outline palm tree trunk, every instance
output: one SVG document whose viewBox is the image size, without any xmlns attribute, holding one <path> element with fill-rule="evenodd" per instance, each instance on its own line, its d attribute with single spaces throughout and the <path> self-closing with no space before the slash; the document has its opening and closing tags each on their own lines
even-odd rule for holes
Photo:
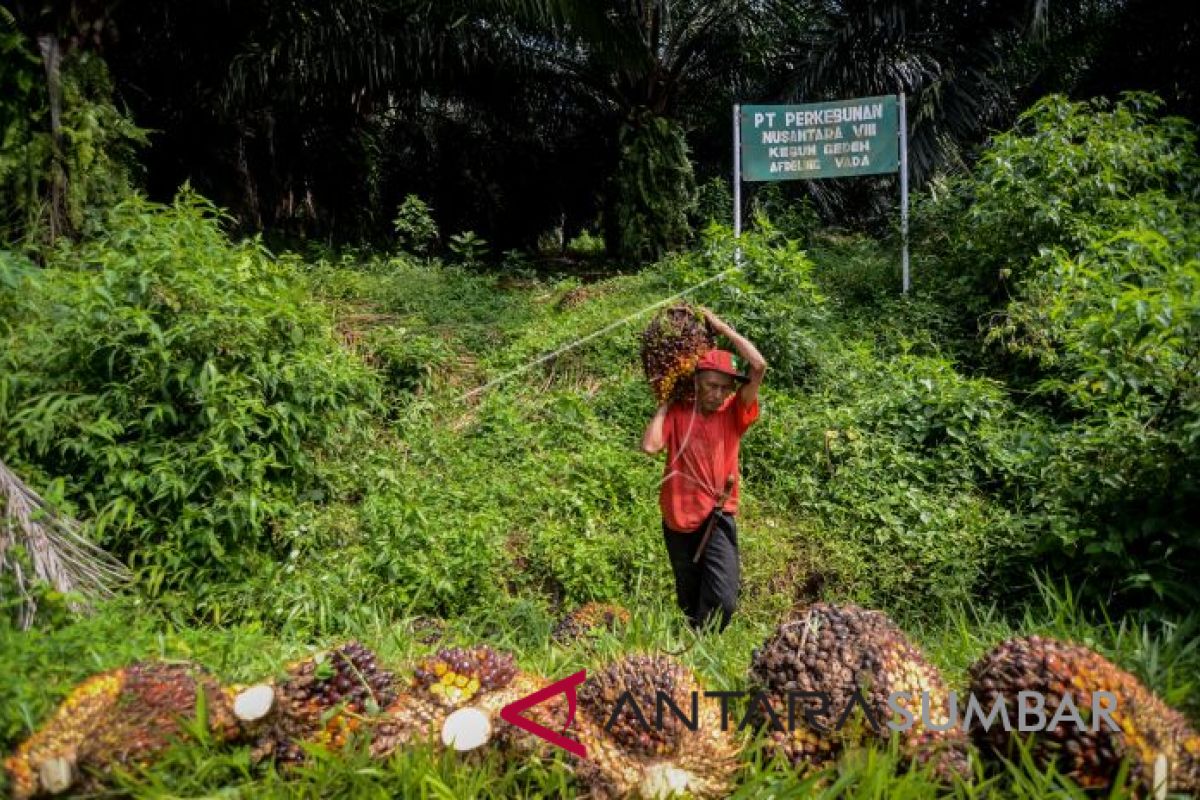
<svg viewBox="0 0 1200 800">
<path fill-rule="evenodd" d="M 46 75 L 50 114 L 52 146 L 52 155 L 50 175 L 48 220 L 49 226 L 49 239 L 52 244 L 59 235 L 70 233 L 70 221 L 67 211 L 67 173 L 65 167 L 61 117 L 62 113 L 61 73 L 62 49 L 57 35 L 49 33 L 38 36 L 37 40 Z"/>
</svg>

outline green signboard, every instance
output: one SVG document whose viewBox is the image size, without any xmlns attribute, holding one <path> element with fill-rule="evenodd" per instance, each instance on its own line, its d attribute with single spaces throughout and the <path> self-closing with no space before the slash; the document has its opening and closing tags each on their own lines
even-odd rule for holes
<svg viewBox="0 0 1200 800">
<path fill-rule="evenodd" d="M 741 105 L 739 125 L 740 133 L 742 179 L 746 181 L 771 181 L 855 176 L 896 172 L 899 167 L 897 96 L 888 95 L 805 105 Z"/>
</svg>

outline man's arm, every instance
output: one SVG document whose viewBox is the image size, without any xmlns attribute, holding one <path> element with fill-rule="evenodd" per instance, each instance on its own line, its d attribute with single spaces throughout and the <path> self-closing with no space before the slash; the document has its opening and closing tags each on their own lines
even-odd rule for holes
<svg viewBox="0 0 1200 800">
<path fill-rule="evenodd" d="M 666 415 L 669 407 L 669 403 L 664 403 L 657 410 L 644 432 L 642 447 L 643 452 L 653 455 L 661 451 L 665 445 L 663 428 Z"/>
<path fill-rule="evenodd" d="M 713 332 L 724 336 L 729 340 L 743 360 L 747 361 L 749 381 L 738 390 L 739 400 L 745 406 L 751 405 L 757 398 L 759 389 L 768 366 L 762 355 L 750 341 L 736 332 L 732 327 L 706 308 L 701 308 L 702 312 Z"/>
</svg>

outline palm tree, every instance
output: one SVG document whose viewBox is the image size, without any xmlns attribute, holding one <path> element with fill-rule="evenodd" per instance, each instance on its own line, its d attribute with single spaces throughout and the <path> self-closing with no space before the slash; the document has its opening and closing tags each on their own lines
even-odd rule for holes
<svg viewBox="0 0 1200 800">
<path fill-rule="evenodd" d="M 0 8 L 0 23 L 19 31 L 35 43 L 43 67 L 48 111 L 50 142 L 50 160 L 46 177 L 45 213 L 47 238 L 50 244 L 59 236 L 73 233 L 68 197 L 68 187 L 72 176 L 68 174 L 66 151 L 68 146 L 63 133 L 63 60 L 72 51 L 82 47 L 98 47 L 105 32 L 108 16 L 105 4 L 96 0 L 58 0 L 31 2 L 27 0 L 14 0 L 9 9 Z"/>
<path fill-rule="evenodd" d="M 693 200 L 694 180 L 684 136 L 688 129 L 712 123 L 711 109 L 727 107 L 766 61 L 765 33 L 785 3 L 772 0 L 614 0 L 580 3 L 548 0 L 540 8 L 541 17 L 552 21 L 536 44 L 542 68 L 570 86 L 574 99 L 593 112 L 604 127 L 607 146 L 612 149 L 611 178 L 606 188 L 606 238 L 611 252 L 639 260 L 658 257 L 666 249 L 681 244 L 687 235 L 686 212 Z M 723 115 L 717 115 L 723 130 L 729 130 Z"/>
<path fill-rule="evenodd" d="M 1115 10 L 1127 0 L 1089 0 L 963 3 L 958 0 L 796 0 L 797 24 L 792 27 L 778 80 L 766 91 L 779 100 L 802 102 L 904 92 L 908 104 L 910 173 L 915 187 L 939 171 L 956 168 L 969 160 L 970 150 L 991 130 L 1008 124 L 1031 98 L 1027 89 L 1046 84 L 1047 70 L 1063 73 L 1068 49 L 1093 40 L 1116 19 Z M 847 207 L 850 197 L 867 207 L 887 194 L 876 192 L 863 196 L 861 186 L 829 181 L 813 183 L 808 189 L 826 210 Z M 1071 79 L 1063 75 L 1052 88 L 1070 90 Z M 1076 52 L 1068 57 L 1087 63 L 1090 53 Z"/>
</svg>

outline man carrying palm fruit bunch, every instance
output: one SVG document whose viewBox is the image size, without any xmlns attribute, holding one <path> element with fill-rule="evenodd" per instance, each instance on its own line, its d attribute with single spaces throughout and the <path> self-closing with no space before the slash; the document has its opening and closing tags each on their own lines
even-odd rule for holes
<svg viewBox="0 0 1200 800">
<path fill-rule="evenodd" d="M 736 520 L 739 493 L 738 456 L 740 439 L 759 415 L 758 392 L 768 365 L 755 346 L 709 310 L 700 309 L 711 331 L 728 339 L 748 366 L 748 376 L 736 370 L 730 351 L 712 348 L 697 361 L 693 379 L 694 391 L 688 401 L 667 400 L 658 409 L 645 430 L 641 449 L 651 455 L 667 449 L 667 459 L 659 496 L 664 539 L 675 578 L 677 602 L 693 628 L 703 627 L 715 618 L 720 631 L 727 626 L 736 607 L 740 581 Z"/>
</svg>

